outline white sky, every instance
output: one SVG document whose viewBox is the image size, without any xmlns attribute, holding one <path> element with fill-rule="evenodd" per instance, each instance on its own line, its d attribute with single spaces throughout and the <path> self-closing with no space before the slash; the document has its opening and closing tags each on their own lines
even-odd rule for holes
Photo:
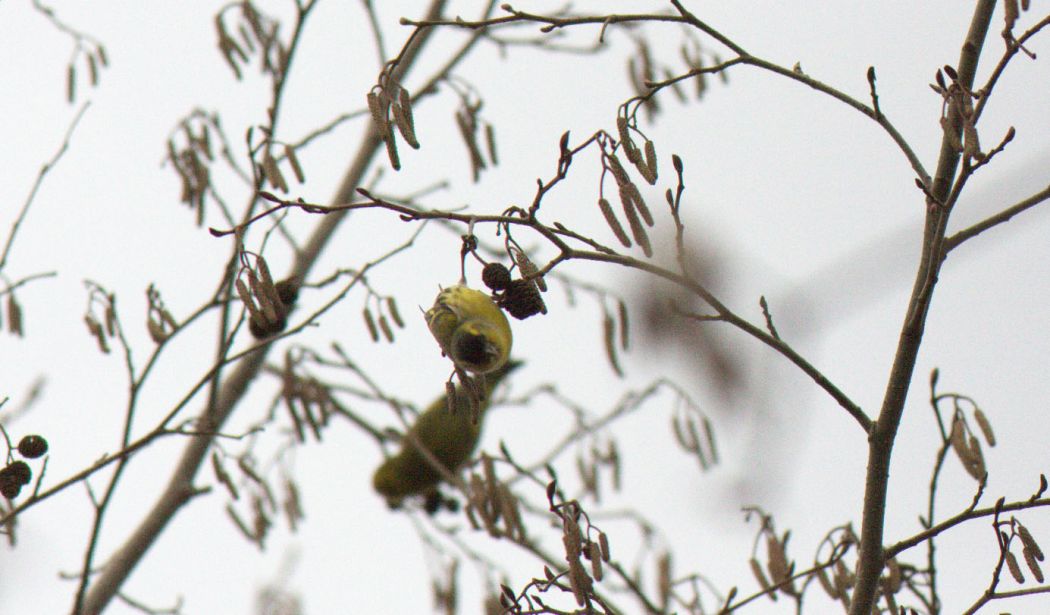
<svg viewBox="0 0 1050 615">
<path fill-rule="evenodd" d="M 4 239 L 42 164 L 53 155 L 81 102 L 91 101 L 68 152 L 41 187 L 3 273 L 13 279 L 48 270 L 59 275 L 20 288 L 27 338 L 0 334 L 0 394 L 16 406 L 38 374 L 49 376 L 45 394 L 31 413 L 7 427 L 12 436 L 41 432 L 51 441 L 48 481 L 64 479 L 118 445 L 127 385 L 118 355 L 101 356 L 82 322 L 88 278 L 114 291 L 140 366 L 152 347 L 144 325 L 146 286 L 155 282 L 177 319 L 186 316 L 214 288 L 230 244 L 195 227 L 192 213 L 178 204 L 178 182 L 162 162 L 165 139 L 177 121 L 195 107 L 219 112 L 242 158 L 244 127 L 261 121 L 267 85 L 251 70 L 237 83 L 216 50 L 212 18 L 221 3 L 53 2 L 60 19 L 104 42 L 111 61 L 97 88 L 87 87 L 81 65 L 77 105 L 65 101 L 65 77 L 72 44 L 25 1 L 0 1 L 0 177 L 0 231 Z M 870 413 L 877 412 L 916 262 L 924 204 L 905 159 L 875 124 L 844 105 L 757 69 L 739 67 L 699 103 L 663 96 L 664 112 L 646 129 L 657 145 L 663 174 L 648 200 L 656 210 L 671 179 L 670 153 L 686 161 L 689 236 L 701 248 L 718 252 L 724 276 L 719 285 L 729 306 L 759 323 L 758 296 L 768 298 L 781 334 Z M 721 336 L 745 362 L 746 393 L 727 398 L 711 381 L 680 370 L 683 359 L 648 349 L 625 355 L 629 378 L 618 382 L 604 363 L 598 306 L 586 295 L 571 309 L 557 287 L 548 296 L 551 315 L 515 324 L 515 353 L 529 364 L 514 380 L 515 393 L 551 380 L 595 411 L 608 410 L 625 389 L 669 373 L 683 381 L 715 422 L 726 463 L 703 476 L 669 434 L 670 399 L 660 398 L 615 430 L 626 459 L 624 496 L 609 499 L 610 508 L 639 504 L 676 548 L 676 572 L 705 571 L 723 589 L 755 590 L 746 566 L 755 525 L 745 525 L 739 506 L 761 504 L 791 536 L 791 555 L 804 566 L 827 528 L 859 517 L 866 442 L 852 420 L 794 368 L 735 331 Z M 258 586 L 275 578 L 289 552 L 300 554 L 286 587 L 302 594 L 306 613 L 427 611 L 432 601 L 423 550 L 406 514 L 391 514 L 369 488 L 379 450 L 344 420 L 295 454 L 307 520 L 295 535 L 279 522 L 262 557 L 227 521 L 222 488 L 182 510 L 124 587 L 129 595 L 159 607 L 184 597 L 184 613 L 249 613 Z M 926 400 L 928 371 L 941 367 L 941 388 L 975 396 L 991 417 L 1002 445 L 986 453 L 992 468 L 985 502 L 1028 497 L 1046 466 L 1047 269 L 1049 216 L 1037 208 L 952 253 L 941 276 L 892 468 L 888 542 L 916 531 L 937 437 Z M 480 90 L 500 141 L 501 164 L 474 186 L 450 117 L 455 104 L 447 89 L 416 111 L 423 150 L 402 152 L 403 171 L 384 175 L 383 191 L 405 195 L 447 174 L 452 185 L 428 204 L 491 213 L 532 200 L 536 177 L 550 177 L 561 132 L 571 129 L 574 141 L 601 128 L 613 130 L 616 106 L 631 94 L 624 63 L 631 47 L 622 30 L 610 28 L 611 50 L 597 57 L 551 56 L 516 48 L 503 61 L 485 44 L 456 73 Z M 956 62 L 972 8 L 956 0 L 838 4 L 766 2 L 686 3 L 696 14 L 758 56 L 792 66 L 867 102 L 866 69 L 876 66 L 881 107 L 932 172 L 940 139 L 940 99 L 928 87 L 938 66 Z M 360 319 L 365 294 L 357 291 L 302 338 L 323 347 L 336 339 L 398 396 L 424 405 L 439 392 L 447 372 L 414 309 L 459 275 L 457 238 L 431 228 L 416 249 L 370 277 L 379 292 L 395 294 L 410 323 L 395 345 L 372 345 Z M 1003 155 L 973 179 L 951 225 L 957 230 L 1048 185 L 1046 36 L 1029 45 L 1040 60 L 1016 59 L 987 110 L 981 134 L 987 149 L 1012 125 L 1018 136 Z M 358 2 L 322 2 L 310 22 L 284 111 L 282 138 L 293 141 L 335 114 L 359 109 L 379 69 Z M 73 487 L 20 518 L 19 548 L 0 555 L 0 613 L 68 611 L 75 584 L 57 576 L 79 570 L 91 509 L 83 487 Z M 112 506 L 99 551 L 100 564 L 153 502 L 181 445 L 172 439 L 135 459 Z M 996 554 L 987 522 L 941 542 L 945 613 L 967 607 L 985 586 Z M 145 391 L 136 426 L 147 430 L 206 368 L 214 337 L 205 325 L 174 346 Z M 406 238 L 408 227 L 381 215 L 354 215 L 313 276 L 360 264 Z M 494 413 L 482 447 L 495 451 L 501 438 L 515 451 L 544 450 L 560 438 L 565 414 L 544 406 Z M 356 144 L 359 122 L 301 153 L 309 181 L 291 193 L 308 201 L 327 203 Z M 595 211 L 594 152 L 573 165 L 573 177 L 544 204 L 552 220 L 582 225 L 612 244 Z M 944 475 L 939 510 L 947 516 L 968 504 L 974 485 L 953 457 Z M 417 3 L 381 3 L 388 53 L 404 39 L 397 17 L 418 14 Z M 543 566 L 500 545 L 490 552 L 512 570 L 518 588 Z M 566 272 L 616 289 L 634 278 L 613 269 L 570 264 Z M 678 64 L 678 28 L 649 29 L 657 58 Z M 230 429 L 259 420 L 272 389 L 243 403 Z M 479 599 L 474 566 L 464 565 L 461 612 L 475 612 Z M 996 16 L 978 83 L 1003 48 Z M 416 80 L 462 35 L 442 32 Z M 1020 516 L 1038 537 L 1050 535 L 1045 513 Z M 622 12 L 658 11 L 665 2 L 620 2 Z M 275 240 L 270 267 L 284 271 L 289 251 Z M 301 236 L 317 219 L 295 212 L 288 219 Z M 632 533 L 612 544 L 631 563 Z M 1010 608 L 1027 613 L 1050 602 L 1038 597 Z M 753 612 L 788 612 L 786 604 L 762 601 Z M 670 238 L 670 218 L 660 209 L 656 230 Z M 474 16 L 474 3 L 456 2 L 451 13 Z M 607 10 L 611 3 L 580 2 L 578 10 Z M 369 418 L 392 425 L 392 417 L 373 407 Z M 228 191 L 232 208 L 244 202 L 243 192 Z M 553 3 L 514 5 L 538 13 Z M 572 477 L 571 454 L 559 468 Z M 107 613 L 133 612 L 116 602 Z M 559 536 L 545 536 L 556 553 Z M 586 42 L 596 29 L 576 32 Z M 207 469 L 198 483 L 215 482 Z"/>
</svg>

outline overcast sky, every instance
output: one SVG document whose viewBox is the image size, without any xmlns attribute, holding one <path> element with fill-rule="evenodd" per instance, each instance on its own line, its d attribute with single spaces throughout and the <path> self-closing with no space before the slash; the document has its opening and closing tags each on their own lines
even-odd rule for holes
<svg viewBox="0 0 1050 615">
<path fill-rule="evenodd" d="M 77 55 L 76 102 L 66 102 L 66 78 L 74 43 L 23 0 L 0 1 L 0 237 L 5 238 L 43 163 L 55 154 L 76 112 L 89 103 L 64 156 L 44 180 L 2 273 L 13 281 L 42 271 L 58 273 L 17 290 L 25 315 L 25 339 L 0 333 L 0 396 L 16 407 L 41 374 L 48 382 L 32 412 L 5 426 L 12 437 L 40 432 L 52 443 L 46 485 L 61 480 L 117 448 L 128 388 L 119 352 L 102 356 L 84 326 L 87 278 L 114 292 L 140 366 L 152 347 L 145 326 L 145 288 L 155 282 L 176 318 L 185 318 L 215 288 L 231 244 L 197 227 L 192 212 L 179 204 L 179 182 L 164 162 L 166 140 L 179 120 L 196 107 L 220 114 L 242 161 L 244 128 L 263 121 L 268 86 L 252 69 L 237 83 L 216 49 L 213 16 L 221 3 L 52 2 L 58 18 L 104 43 L 110 61 L 95 88 L 87 84 L 87 64 Z M 877 414 L 918 256 L 925 202 L 903 155 L 874 123 L 839 102 L 755 68 L 735 67 L 726 85 L 713 80 L 702 102 L 662 95 L 662 113 L 644 128 L 656 144 L 663 173 L 649 200 L 655 206 L 672 181 L 671 152 L 685 160 L 688 239 L 711 260 L 719 292 L 733 309 L 760 324 L 759 295 L 767 296 L 780 333 L 871 415 Z M 706 473 L 672 441 L 670 398 L 662 396 L 614 429 L 625 458 L 624 494 L 602 501 L 612 509 L 635 506 L 664 530 L 657 543 L 675 548 L 675 573 L 704 572 L 721 588 L 756 589 L 746 567 L 756 526 L 745 524 L 740 507 L 755 504 L 774 514 L 779 531 L 792 529 L 791 554 L 804 567 L 828 528 L 859 518 L 867 442 L 853 420 L 797 370 L 741 333 L 721 329 L 715 338 L 740 362 L 739 388 L 727 393 L 708 365 L 645 343 L 623 357 L 629 378 L 618 381 L 603 359 L 600 306 L 583 293 L 573 308 L 555 284 L 547 316 L 515 324 L 515 354 L 528 364 L 511 382 L 514 394 L 549 381 L 596 413 L 609 411 L 624 392 L 665 374 L 680 379 L 715 424 L 724 463 Z M 293 455 L 307 518 L 296 534 L 279 522 L 262 555 L 227 521 L 223 489 L 193 502 L 178 515 L 124 587 L 129 595 L 158 608 L 183 597 L 184 613 L 250 613 L 258 589 L 276 578 L 302 597 L 305 613 L 425 612 L 432 603 L 427 558 L 407 514 L 389 512 L 369 484 L 381 452 L 345 420 Z M 984 503 L 1029 496 L 1046 470 L 1047 315 L 1050 216 L 1038 208 L 956 250 L 942 272 L 892 468 L 888 542 L 917 532 L 938 437 L 928 404 L 927 374 L 939 366 L 942 388 L 972 395 L 986 410 L 1002 443 L 986 455 L 992 470 Z M 504 58 L 484 44 L 455 73 L 479 91 L 499 139 L 501 164 L 474 184 L 451 118 L 457 101 L 447 88 L 416 111 L 423 149 L 402 152 L 403 170 L 395 175 L 379 155 L 384 193 L 404 196 L 447 176 L 449 187 L 430 196 L 426 206 L 491 213 L 532 200 L 536 179 L 554 172 L 559 135 L 570 129 L 575 143 L 601 128 L 613 131 L 617 105 L 633 93 L 625 72 L 633 40 L 613 26 L 603 55 L 555 55 L 514 47 Z M 938 67 L 956 63 L 972 8 L 957 0 L 837 4 L 765 2 L 685 2 L 694 12 L 755 55 L 802 71 L 867 102 L 867 67 L 876 68 L 880 106 L 932 171 L 940 142 L 940 98 L 928 87 Z M 366 296 L 358 290 L 301 337 L 323 349 L 336 340 L 397 396 L 423 406 L 440 392 L 448 371 L 415 309 L 459 276 L 457 235 L 429 227 L 417 247 L 371 277 L 379 292 L 396 296 L 409 322 L 396 344 L 372 345 L 360 315 Z M 1016 58 L 987 109 L 980 132 L 986 150 L 1014 125 L 1018 135 L 1003 154 L 974 178 L 954 217 L 957 230 L 1047 186 L 1050 70 L 1045 36 L 1028 45 L 1041 59 Z M 281 138 L 293 142 L 339 113 L 360 110 L 379 70 L 365 15 L 357 2 L 328 2 L 311 17 L 283 111 Z M 86 490 L 77 485 L 19 518 L 19 547 L 0 556 L 0 613 L 68 611 L 76 583 L 58 577 L 79 570 L 92 515 Z M 152 504 L 182 446 L 170 439 L 132 462 L 100 538 L 99 565 Z M 945 613 L 968 607 L 985 585 L 996 557 L 995 537 L 983 521 L 942 542 Z M 166 355 L 143 394 L 136 429 L 147 430 L 204 373 L 215 342 L 204 325 Z M 494 412 L 481 446 L 495 452 L 501 439 L 524 456 L 555 445 L 568 423 L 565 411 L 542 404 Z M 314 275 L 318 279 L 338 267 L 359 267 L 409 236 L 390 216 L 360 214 L 347 224 Z M 300 154 L 309 180 L 289 194 L 325 204 L 341 178 L 362 127 L 346 124 Z M 615 242 L 596 216 L 596 157 L 591 153 L 544 205 L 552 220 L 593 229 L 600 241 Z M 946 516 L 968 505 L 975 484 L 951 458 L 937 509 Z M 636 278 L 613 268 L 569 265 L 565 272 L 637 299 Z M 378 3 L 389 55 L 409 33 L 396 19 L 420 13 L 416 3 Z M 543 566 L 502 544 L 486 551 L 507 566 L 518 589 Z M 680 28 L 647 28 L 656 58 L 680 69 Z M 230 428 L 244 428 L 263 417 L 273 386 L 243 402 Z M 474 565 L 463 565 L 461 613 L 479 609 L 479 576 Z M 415 78 L 438 66 L 462 33 L 441 32 Z M 657 211 L 657 259 L 670 264 L 673 225 L 663 209 Z M 978 75 L 981 84 L 1004 47 L 996 15 Z M 614 523 L 613 548 L 631 565 L 637 533 Z M 1037 537 L 1050 535 L 1047 515 L 1032 511 L 1021 516 Z M 290 263 L 288 246 L 275 240 L 270 266 L 280 275 Z M 667 11 L 669 3 L 616 2 L 622 12 Z M 317 218 L 293 212 L 288 225 L 302 238 Z M 388 409 L 373 407 L 368 417 L 383 425 L 396 424 Z M 476 17 L 475 3 L 454 2 L 450 14 Z M 597 28 L 573 30 L 571 43 L 593 42 Z M 227 179 L 233 209 L 245 202 L 245 192 Z M 1012 607 L 1022 613 L 1050 603 L 1038 596 Z M 514 7 L 539 13 L 555 4 L 519 2 Z M 574 465 L 571 453 L 557 465 L 571 483 Z M 579 11 L 608 10 L 609 2 L 579 2 Z M 752 612 L 790 612 L 764 599 Z M 270 2 L 263 8 L 288 15 L 287 2 Z M 214 484 L 211 470 L 203 470 L 198 483 Z M 702 47 L 730 56 L 708 38 Z M 135 612 L 116 602 L 107 613 Z M 441 522 L 465 525 L 447 512 Z M 557 553 L 558 535 L 544 535 Z"/>
</svg>

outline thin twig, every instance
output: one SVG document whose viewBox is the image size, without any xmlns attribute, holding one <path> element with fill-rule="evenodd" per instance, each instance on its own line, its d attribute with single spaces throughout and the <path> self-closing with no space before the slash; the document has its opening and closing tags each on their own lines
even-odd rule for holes
<svg viewBox="0 0 1050 615">
<path fill-rule="evenodd" d="M 61 146 L 48 162 L 42 166 L 26 200 L 19 214 L 13 223 L 0 258 L 0 271 L 4 270 L 15 237 L 32 203 L 46 176 L 50 171 L 60 160 L 68 149 L 75 129 L 91 103 L 86 101 L 76 114 L 65 132 Z"/>
<path fill-rule="evenodd" d="M 950 252 L 966 241 L 998 225 L 1006 222 L 1015 216 L 1050 199 L 1050 186 L 1044 189 L 1008 208 L 956 233 L 945 239 L 943 249 L 945 254 Z"/>
</svg>

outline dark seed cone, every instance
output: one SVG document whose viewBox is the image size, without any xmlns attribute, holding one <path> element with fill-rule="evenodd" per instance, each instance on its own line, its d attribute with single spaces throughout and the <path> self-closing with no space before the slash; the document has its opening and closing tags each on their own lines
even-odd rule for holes
<svg viewBox="0 0 1050 615">
<path fill-rule="evenodd" d="M 13 464 L 0 469 L 0 494 L 9 499 L 13 499 L 19 495 L 23 482 L 17 471 L 13 469 Z M 24 462 L 18 462 L 24 466 Z"/>
<path fill-rule="evenodd" d="M 15 461 L 0 470 L 0 494 L 9 499 L 12 499 L 18 496 L 22 487 L 30 482 L 32 477 L 32 472 L 28 464 L 22 461 Z"/>
<path fill-rule="evenodd" d="M 34 459 L 44 455 L 48 449 L 48 444 L 45 438 L 38 435 L 27 435 L 20 440 L 17 448 L 20 454 L 25 458 Z"/>
<path fill-rule="evenodd" d="M 482 282 L 489 288 L 495 291 L 500 291 L 505 289 L 511 284 L 511 275 L 506 266 L 498 262 L 487 263 L 482 272 Z"/>
<path fill-rule="evenodd" d="M 499 302 L 500 306 L 516 319 L 522 320 L 540 313 L 546 313 L 546 307 L 538 289 L 532 281 L 519 279 L 511 281 L 503 292 Z"/>
<path fill-rule="evenodd" d="M 16 481 L 0 478 L 0 495 L 2 495 L 8 499 L 15 499 L 20 493 L 22 485 L 18 484 Z"/>
<path fill-rule="evenodd" d="M 293 277 L 285 280 L 278 281 L 275 285 L 276 292 L 283 305 L 289 308 L 294 305 L 298 297 L 300 286 L 299 281 Z"/>
</svg>

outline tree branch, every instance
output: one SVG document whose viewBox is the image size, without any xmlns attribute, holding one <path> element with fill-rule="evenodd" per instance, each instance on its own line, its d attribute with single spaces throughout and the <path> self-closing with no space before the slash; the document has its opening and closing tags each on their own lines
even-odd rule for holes
<svg viewBox="0 0 1050 615">
<path fill-rule="evenodd" d="M 1013 217 L 1025 211 L 1050 199 L 1050 185 L 1048 187 L 1040 191 L 1012 206 L 948 237 L 944 242 L 943 250 L 946 255 L 964 242 L 1000 224 L 1007 222 Z"/>
<path fill-rule="evenodd" d="M 94 615 L 102 611 L 118 591 L 138 562 L 157 539 L 167 524 L 195 492 L 193 479 L 206 457 L 212 441 L 211 436 L 196 436 L 191 438 L 166 488 L 150 511 L 121 547 L 117 549 L 89 589 L 80 612 L 86 615 Z M 270 343 L 244 358 L 222 384 L 213 406 L 202 410 L 199 430 L 206 432 L 217 432 L 230 415 L 265 362 Z M 364 177 L 382 142 L 377 126 L 371 122 L 358 147 L 357 153 L 331 202 L 338 204 L 348 202 Z M 346 213 L 337 213 L 322 219 L 293 264 L 291 275 L 304 277 L 316 262 Z M 405 52 L 397 70 L 399 75 L 408 71 L 429 38 L 429 30 L 414 38 Z M 428 18 L 438 18 L 445 7 L 445 0 L 433 0 L 428 10 Z"/>
<path fill-rule="evenodd" d="M 880 573 L 886 560 L 883 545 L 890 460 L 921 342 L 934 288 L 942 262 L 942 243 L 950 211 L 944 204 L 959 162 L 959 155 L 947 134 L 942 138 L 941 151 L 933 183 L 929 187 L 934 198 L 928 204 L 920 261 L 879 415 L 870 436 L 856 584 L 849 615 L 869 615 L 874 607 Z M 972 87 L 978 61 L 995 5 L 995 0 L 981 0 L 976 5 L 970 28 L 962 48 L 957 72 L 959 84 L 968 89 Z M 957 112 L 949 120 L 957 136 L 961 131 L 962 124 Z"/>
</svg>

